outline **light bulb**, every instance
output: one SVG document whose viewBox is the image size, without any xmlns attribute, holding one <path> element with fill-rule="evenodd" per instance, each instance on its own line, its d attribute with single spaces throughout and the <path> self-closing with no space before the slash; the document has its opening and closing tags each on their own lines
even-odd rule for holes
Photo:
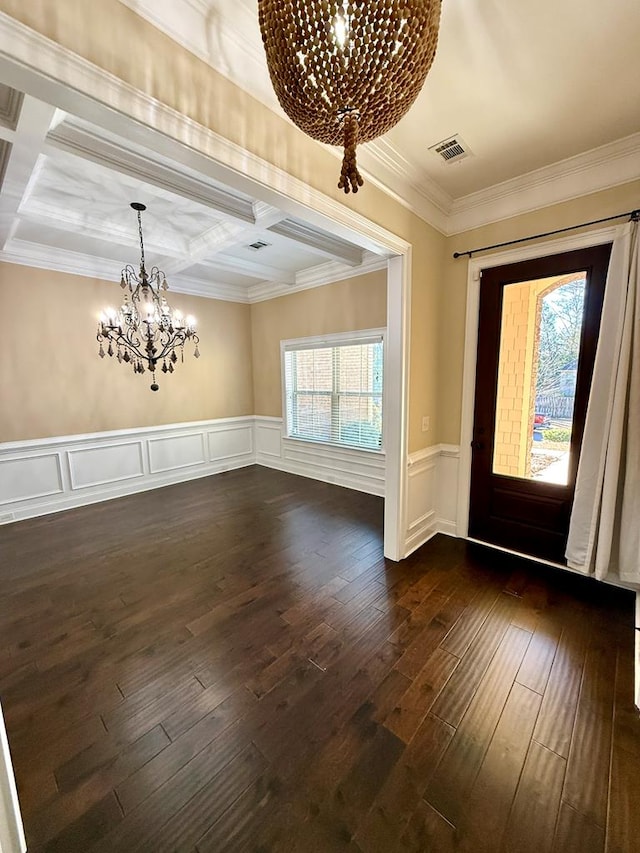
<svg viewBox="0 0 640 853">
<path fill-rule="evenodd" d="M 195 327 L 196 323 L 196 320 L 194 316 L 190 315 L 188 315 L 186 319 L 186 325 L 191 328 Z"/>
<path fill-rule="evenodd" d="M 344 49 L 347 42 L 349 29 L 348 18 L 343 12 L 339 12 L 333 22 L 332 28 L 335 40 L 340 49 Z"/>
</svg>

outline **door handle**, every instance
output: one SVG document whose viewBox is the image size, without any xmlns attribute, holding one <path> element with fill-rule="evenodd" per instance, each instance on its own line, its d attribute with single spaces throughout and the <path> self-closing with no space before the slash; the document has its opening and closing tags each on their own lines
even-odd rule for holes
<svg viewBox="0 0 640 853">
<path fill-rule="evenodd" d="M 476 450 L 482 450 L 486 447 L 483 441 L 472 440 L 471 443 L 471 447 Z"/>
</svg>

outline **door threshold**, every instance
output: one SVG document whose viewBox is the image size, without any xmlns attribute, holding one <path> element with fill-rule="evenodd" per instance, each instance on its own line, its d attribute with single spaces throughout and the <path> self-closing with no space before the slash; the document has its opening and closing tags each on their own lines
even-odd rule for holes
<svg viewBox="0 0 640 853">
<path fill-rule="evenodd" d="M 548 560 L 544 558 L 518 551 L 486 541 L 467 536 L 466 540 L 472 543 L 477 544 L 507 553 L 517 557 L 540 563 L 554 568 L 558 568 L 584 577 L 590 576 L 571 568 L 564 564 Z"/>
<path fill-rule="evenodd" d="M 466 541 L 496 550 L 524 559 L 562 570 L 576 576 L 593 580 L 621 589 L 635 592 L 640 603 L 640 590 L 637 585 L 628 584 L 619 580 L 612 576 L 602 579 L 597 579 L 593 574 L 586 574 L 563 564 L 545 559 L 541 557 L 521 552 L 489 542 L 467 536 Z M 639 622 L 640 624 L 640 608 L 639 610 Z"/>
</svg>

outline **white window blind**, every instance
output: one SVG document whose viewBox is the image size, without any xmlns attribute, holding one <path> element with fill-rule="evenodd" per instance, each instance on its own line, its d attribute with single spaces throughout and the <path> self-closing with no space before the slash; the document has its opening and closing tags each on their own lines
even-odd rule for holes
<svg viewBox="0 0 640 853">
<path fill-rule="evenodd" d="M 379 334 L 372 338 L 313 344 L 291 341 L 284 344 L 284 372 L 287 436 L 294 438 L 376 450 L 382 449 L 383 339 Z"/>
</svg>

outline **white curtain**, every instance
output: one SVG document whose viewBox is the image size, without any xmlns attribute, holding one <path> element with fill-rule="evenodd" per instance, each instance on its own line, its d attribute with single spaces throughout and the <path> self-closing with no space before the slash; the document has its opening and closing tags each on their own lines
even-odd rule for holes
<svg viewBox="0 0 640 853">
<path fill-rule="evenodd" d="M 616 575 L 622 581 L 640 584 L 640 277 L 638 222 L 630 222 L 620 228 L 613 245 L 606 286 L 599 338 L 578 471 L 566 553 L 567 562 L 570 567 L 603 579 L 608 575 Z"/>
</svg>

